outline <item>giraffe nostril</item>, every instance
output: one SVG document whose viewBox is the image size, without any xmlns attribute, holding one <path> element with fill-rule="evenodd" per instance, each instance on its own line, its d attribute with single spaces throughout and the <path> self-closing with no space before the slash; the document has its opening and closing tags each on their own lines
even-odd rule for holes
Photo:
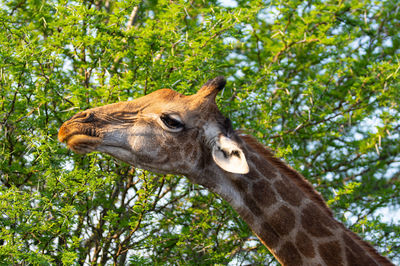
<svg viewBox="0 0 400 266">
<path fill-rule="evenodd" d="M 97 129 L 92 128 L 88 128 L 85 133 L 89 136 L 96 137 L 98 136 L 96 130 Z"/>
</svg>

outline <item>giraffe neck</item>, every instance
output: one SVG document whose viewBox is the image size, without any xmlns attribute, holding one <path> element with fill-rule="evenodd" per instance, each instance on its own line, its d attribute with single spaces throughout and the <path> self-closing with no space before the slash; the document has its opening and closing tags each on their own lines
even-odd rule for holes
<svg viewBox="0 0 400 266">
<path fill-rule="evenodd" d="M 345 228 L 342 224 L 335 220 L 330 209 L 326 205 L 322 198 L 302 176 L 276 158 L 252 138 L 247 136 L 240 136 L 251 171 L 245 175 L 232 174 L 221 170 L 209 171 L 215 175 L 217 182 L 209 187 L 227 200 L 250 227 L 263 243 L 283 265 L 392 265 L 390 261 L 380 255 L 367 243 L 363 241 L 355 234 Z"/>
</svg>

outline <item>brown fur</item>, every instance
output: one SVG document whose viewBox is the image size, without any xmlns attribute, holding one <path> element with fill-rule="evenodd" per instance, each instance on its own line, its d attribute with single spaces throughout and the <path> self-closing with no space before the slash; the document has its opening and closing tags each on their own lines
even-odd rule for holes
<svg viewBox="0 0 400 266">
<path fill-rule="evenodd" d="M 337 241 L 334 241 L 326 243 L 320 245 L 319 248 L 320 253 L 326 264 L 326 265 L 333 266 L 338 266 L 343 265 L 343 262 L 340 256 L 337 256 L 337 254 L 340 254 L 341 249 L 340 245 Z"/>
<path fill-rule="evenodd" d="M 311 258 L 315 256 L 315 251 L 313 246 L 313 242 L 311 240 L 307 235 L 307 234 L 302 231 L 299 231 L 296 237 L 296 245 L 301 253 L 307 257 L 309 257 Z"/>
<path fill-rule="evenodd" d="M 295 225 L 295 216 L 292 210 L 286 206 L 282 206 L 281 208 L 276 211 L 266 218 L 271 226 L 279 235 L 279 236 L 283 236 L 289 234 L 293 229 Z"/>
<path fill-rule="evenodd" d="M 318 205 L 322 208 L 327 215 L 333 219 L 333 214 L 326 204 L 323 198 L 303 176 L 274 155 L 271 151 L 258 142 L 254 137 L 247 135 L 240 134 L 240 139 L 246 143 L 249 147 L 259 154 L 261 154 L 267 161 L 275 166 L 283 173 L 288 177 L 306 194 Z M 381 265 L 393 265 L 387 258 L 382 256 L 367 242 L 361 239 L 358 235 L 346 228 L 343 224 L 338 222 L 334 220 L 337 224 L 343 228 L 346 233 L 348 238 L 348 242 L 353 241 L 364 249 Z M 351 245 L 351 242 L 346 244 Z"/>
<path fill-rule="evenodd" d="M 311 199 L 321 207 L 328 215 L 333 216 L 332 212 L 327 206 L 323 198 L 304 177 L 285 163 L 274 155 L 270 150 L 266 148 L 261 144 L 253 137 L 248 135 L 240 135 L 240 138 L 257 153 L 262 155 L 266 160 L 275 166 L 283 173 L 293 181 L 305 194 L 309 195 Z"/>
<path fill-rule="evenodd" d="M 367 242 L 362 239 L 355 233 L 343 226 L 347 234 L 350 238 L 361 246 L 366 250 L 367 250 L 370 255 L 379 263 L 379 265 L 385 266 L 389 266 L 394 265 L 390 260 L 383 256 L 379 254 L 375 248 Z"/>
<path fill-rule="evenodd" d="M 288 266 L 294 266 L 303 265 L 302 259 L 296 247 L 290 242 L 286 242 L 286 243 L 282 245 L 282 246 L 279 251 L 278 249 L 277 255 L 283 258 L 282 264 Z"/>
<path fill-rule="evenodd" d="M 277 200 L 275 194 L 274 194 L 272 189 L 269 185 L 265 180 L 261 180 L 253 184 L 253 195 L 255 200 L 260 204 L 265 207 L 268 207 L 272 205 L 277 202 Z M 268 197 L 264 196 L 268 194 Z"/>
</svg>

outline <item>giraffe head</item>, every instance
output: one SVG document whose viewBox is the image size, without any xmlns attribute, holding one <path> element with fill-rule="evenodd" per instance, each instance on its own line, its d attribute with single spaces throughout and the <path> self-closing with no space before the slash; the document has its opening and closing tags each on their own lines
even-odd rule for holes
<svg viewBox="0 0 400 266">
<path fill-rule="evenodd" d="M 183 174 L 189 176 L 198 176 L 203 168 L 216 167 L 225 171 L 244 174 L 249 171 L 245 156 L 235 136 L 229 119 L 225 118 L 218 109 L 215 100 L 217 93 L 224 87 L 226 82 L 223 77 L 218 77 L 205 83 L 195 95 L 185 96 L 169 89 L 162 89 L 135 100 L 107 105 L 79 112 L 61 126 L 58 136 L 61 142 L 66 142 L 69 148 L 78 153 L 87 153 L 93 151 L 104 152 L 123 161 L 141 168 L 160 173 L 166 173 Z"/>
</svg>

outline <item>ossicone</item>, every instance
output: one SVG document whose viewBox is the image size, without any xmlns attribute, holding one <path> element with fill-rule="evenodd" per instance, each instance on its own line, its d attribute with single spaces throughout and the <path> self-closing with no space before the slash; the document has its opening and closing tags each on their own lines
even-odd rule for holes
<svg viewBox="0 0 400 266">
<path fill-rule="evenodd" d="M 208 98 L 208 100 L 214 100 L 219 91 L 220 91 L 225 87 L 226 83 L 226 79 L 222 76 L 221 76 L 216 77 L 216 78 L 208 80 L 201 88 L 197 93 L 196 96 L 199 96 L 204 98 Z"/>
</svg>

